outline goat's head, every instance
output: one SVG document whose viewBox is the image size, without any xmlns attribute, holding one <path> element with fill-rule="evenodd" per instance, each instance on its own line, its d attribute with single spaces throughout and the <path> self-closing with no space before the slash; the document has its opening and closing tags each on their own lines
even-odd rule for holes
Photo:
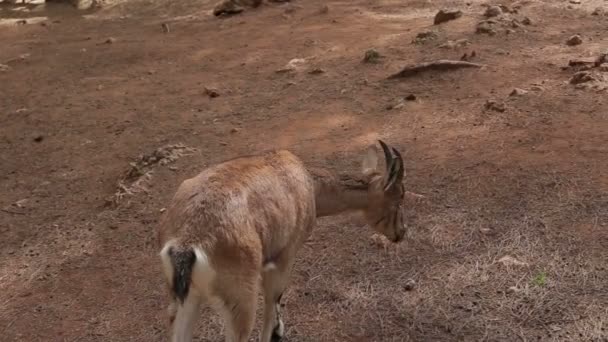
<svg viewBox="0 0 608 342">
<path fill-rule="evenodd" d="M 405 232 L 405 225 L 403 211 L 404 188 L 403 181 L 405 174 L 404 163 L 401 154 L 394 148 L 389 146 L 381 140 L 379 142 L 383 152 L 385 163 L 379 162 L 379 151 L 375 145 L 369 147 L 363 161 L 362 165 L 363 173 L 369 183 L 369 204 L 365 212 L 366 219 L 373 229 L 387 237 L 391 241 L 398 242 L 403 239 Z"/>
</svg>

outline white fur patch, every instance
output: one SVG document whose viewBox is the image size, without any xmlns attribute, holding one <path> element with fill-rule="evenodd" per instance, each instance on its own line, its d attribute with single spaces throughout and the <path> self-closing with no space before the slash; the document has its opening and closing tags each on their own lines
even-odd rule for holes
<svg viewBox="0 0 608 342">
<path fill-rule="evenodd" d="M 169 282 L 172 282 L 173 276 L 173 267 L 170 255 L 169 254 L 169 250 L 174 244 L 174 240 L 169 240 L 164 246 L 159 254 L 161 258 L 163 269 L 164 272 L 166 277 Z"/>
<path fill-rule="evenodd" d="M 275 263 L 271 262 L 269 262 L 263 265 L 263 271 L 266 272 L 274 270 L 276 270 L 277 267 Z"/>
<path fill-rule="evenodd" d="M 282 320 L 283 319 L 279 319 L 278 326 L 275 330 L 274 333 L 276 333 L 278 336 L 283 337 L 284 335 L 284 324 Z"/>
</svg>

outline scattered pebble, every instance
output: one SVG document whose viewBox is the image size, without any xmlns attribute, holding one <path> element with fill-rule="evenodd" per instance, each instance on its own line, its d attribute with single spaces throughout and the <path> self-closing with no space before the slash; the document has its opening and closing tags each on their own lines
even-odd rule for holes
<svg viewBox="0 0 608 342">
<path fill-rule="evenodd" d="M 591 14 L 595 16 L 601 16 L 606 15 L 606 10 L 600 7 L 598 7 L 594 9 L 594 10 Z"/>
<path fill-rule="evenodd" d="M 170 33 L 170 29 L 169 24 L 165 23 L 162 23 L 161 25 L 162 29 L 165 34 Z"/>
<path fill-rule="evenodd" d="M 0 72 L 2 72 L 10 70 L 10 67 L 8 65 L 4 64 L 0 64 Z"/>
<path fill-rule="evenodd" d="M 484 14 L 484 16 L 490 18 L 499 16 L 503 14 L 503 11 L 500 6 L 489 6 L 486 10 Z"/>
<path fill-rule="evenodd" d="M 311 70 L 307 73 L 314 75 L 322 74 L 325 73 L 325 70 L 321 68 L 315 68 Z"/>
<path fill-rule="evenodd" d="M 528 266 L 528 263 L 521 261 L 511 256 L 507 255 L 499 259 L 498 262 L 501 263 L 506 266 Z"/>
<path fill-rule="evenodd" d="M 476 29 L 476 33 L 481 34 L 495 35 L 496 33 L 496 29 L 495 31 L 494 26 L 495 22 L 489 20 L 485 20 L 478 23 Z"/>
<path fill-rule="evenodd" d="M 318 14 L 327 14 L 329 12 L 329 8 L 328 5 L 324 5 L 319 9 Z"/>
<path fill-rule="evenodd" d="M 570 80 L 570 84 L 579 84 L 583 83 L 590 82 L 598 81 L 598 78 L 592 73 L 588 71 L 580 71 L 576 73 L 575 73 Z"/>
<path fill-rule="evenodd" d="M 233 127 L 230 131 L 230 133 L 238 133 L 240 131 L 239 128 Z"/>
<path fill-rule="evenodd" d="M 410 279 L 407 280 L 404 285 L 404 289 L 407 291 L 411 291 L 415 288 L 416 284 L 415 280 L 414 280 L 410 278 Z"/>
<path fill-rule="evenodd" d="M 569 3 L 574 4 L 581 4 L 581 0 L 570 0 Z"/>
<path fill-rule="evenodd" d="M 436 31 L 428 30 L 427 31 L 423 31 L 417 34 L 413 41 L 414 44 L 422 44 L 428 41 L 436 40 L 439 36 Z"/>
<path fill-rule="evenodd" d="M 370 49 L 365 52 L 363 60 L 364 63 L 378 63 L 383 56 L 376 50 L 374 49 Z"/>
<path fill-rule="evenodd" d="M 405 100 L 410 101 L 415 101 L 417 99 L 416 95 L 412 94 L 411 94 L 407 96 L 406 95 Z"/>
<path fill-rule="evenodd" d="M 209 87 L 205 87 L 204 89 L 204 93 L 211 98 L 215 98 L 220 96 L 220 94 L 218 90 L 214 88 Z"/>
<path fill-rule="evenodd" d="M 508 288 L 506 292 L 509 294 L 517 293 L 521 291 L 518 287 L 514 286 L 512 286 Z"/>
<path fill-rule="evenodd" d="M 541 92 L 545 90 L 544 87 L 543 87 L 539 85 L 532 85 L 530 88 L 530 90 L 537 92 Z"/>
<path fill-rule="evenodd" d="M 116 38 L 112 37 L 110 37 L 106 39 L 104 43 L 107 44 L 112 44 L 116 42 L 117 41 Z"/>
<path fill-rule="evenodd" d="M 470 44 L 470 41 L 467 39 L 461 39 L 453 41 L 450 40 L 443 44 L 438 47 L 442 48 L 453 49 L 455 48 L 464 47 Z"/>
<path fill-rule="evenodd" d="M 529 92 L 525 90 L 520 88 L 514 88 L 510 94 L 508 95 L 513 97 L 518 96 L 522 96 L 527 94 Z"/>
<path fill-rule="evenodd" d="M 582 37 L 579 35 L 578 34 L 571 36 L 566 42 L 566 44 L 569 46 L 574 46 L 579 45 L 583 43 Z"/>
<path fill-rule="evenodd" d="M 486 110 L 490 110 L 498 112 L 504 112 L 506 111 L 506 107 L 504 103 L 499 102 L 492 100 L 487 100 L 485 104 L 484 105 L 484 109 Z"/>
<path fill-rule="evenodd" d="M 44 137 L 43 135 L 38 135 L 34 137 L 33 140 L 35 142 L 39 143 L 43 141 Z"/>
<path fill-rule="evenodd" d="M 299 69 L 306 63 L 306 59 L 300 58 L 296 58 L 291 60 L 282 68 L 277 70 L 276 72 L 279 73 L 284 73 L 298 70 Z"/>
<path fill-rule="evenodd" d="M 442 9 L 435 15 L 434 20 L 434 25 L 436 25 L 459 18 L 463 15 L 463 12 L 459 10 L 456 10 Z"/>
</svg>

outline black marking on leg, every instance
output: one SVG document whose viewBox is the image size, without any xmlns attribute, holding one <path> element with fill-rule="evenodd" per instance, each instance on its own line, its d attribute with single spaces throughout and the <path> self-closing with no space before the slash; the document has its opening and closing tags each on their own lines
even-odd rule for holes
<svg viewBox="0 0 608 342">
<path fill-rule="evenodd" d="M 284 337 L 279 334 L 280 325 L 277 325 L 273 330 L 271 338 L 271 342 L 278 342 L 282 341 L 283 338 Z"/>
</svg>

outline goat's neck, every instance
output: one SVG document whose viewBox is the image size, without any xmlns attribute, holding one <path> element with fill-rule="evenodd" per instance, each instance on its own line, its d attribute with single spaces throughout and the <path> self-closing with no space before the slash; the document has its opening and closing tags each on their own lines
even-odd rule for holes
<svg viewBox="0 0 608 342">
<path fill-rule="evenodd" d="M 369 182 L 353 174 L 345 173 L 338 174 L 325 169 L 317 169 L 309 168 L 309 171 L 313 178 L 315 183 L 316 211 L 318 217 L 337 215 L 343 212 L 350 211 L 363 210 L 367 208 L 368 204 L 368 198 Z"/>
</svg>

